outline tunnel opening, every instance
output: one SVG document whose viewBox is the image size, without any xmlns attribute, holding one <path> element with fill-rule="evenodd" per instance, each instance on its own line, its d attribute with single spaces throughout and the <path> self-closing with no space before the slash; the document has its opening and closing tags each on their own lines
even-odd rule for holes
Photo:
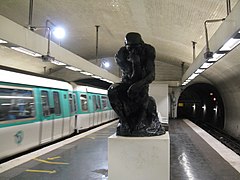
<svg viewBox="0 0 240 180">
<path fill-rule="evenodd" d="M 220 94 L 217 89 L 213 86 L 209 84 L 203 83 L 198 83 L 190 86 L 185 89 L 184 90 L 181 94 L 178 101 L 177 112 L 177 117 L 180 118 L 185 118 L 190 120 L 196 124 L 200 125 L 202 124 L 206 124 L 213 127 L 218 129 L 223 130 L 224 126 L 224 105 L 221 97 Z"/>
</svg>

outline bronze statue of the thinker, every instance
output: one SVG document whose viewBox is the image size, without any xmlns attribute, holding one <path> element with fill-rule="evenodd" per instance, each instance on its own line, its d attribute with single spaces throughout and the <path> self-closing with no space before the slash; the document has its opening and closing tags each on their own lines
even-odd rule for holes
<svg viewBox="0 0 240 180">
<path fill-rule="evenodd" d="M 160 122 L 157 113 L 156 108 L 156 104 L 154 98 L 148 95 L 149 88 L 149 84 L 155 79 L 155 49 L 150 45 L 145 43 L 142 39 L 140 34 L 135 32 L 131 32 L 126 35 L 125 40 L 125 46 L 121 47 L 115 56 L 116 61 L 121 69 L 122 73 L 122 80 L 120 83 L 116 83 L 110 86 L 108 90 L 108 96 L 112 107 L 118 115 L 120 120 L 117 129 L 117 135 L 124 136 L 134 136 L 138 137 L 143 136 L 155 136 L 160 135 L 166 133 Z"/>
</svg>

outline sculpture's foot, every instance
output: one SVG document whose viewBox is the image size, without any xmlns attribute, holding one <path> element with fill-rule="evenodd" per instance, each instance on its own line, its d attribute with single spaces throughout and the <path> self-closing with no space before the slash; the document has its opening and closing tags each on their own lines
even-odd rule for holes
<svg viewBox="0 0 240 180">
<path fill-rule="evenodd" d="M 130 129 L 128 125 L 127 124 L 121 125 L 117 127 L 117 132 L 116 134 L 120 136 L 137 137 L 143 137 L 154 136 L 158 136 L 166 133 L 164 127 L 162 127 L 160 122 L 157 117 L 152 123 L 148 126 L 141 122 L 137 125 L 133 131 L 130 131 Z"/>
<path fill-rule="evenodd" d="M 154 136 L 158 136 L 164 134 L 165 134 L 165 128 L 163 127 L 158 119 L 156 119 L 156 120 L 152 122 L 150 126 L 146 129 L 146 131 L 149 135 L 150 137 L 151 135 L 150 136 L 151 133 L 153 137 Z"/>
<path fill-rule="evenodd" d="M 146 128 L 133 131 L 130 136 L 137 137 L 141 137 L 156 136 L 161 136 L 159 135 L 165 134 L 165 129 L 161 126 L 157 127 L 155 126 L 151 126 L 147 128 Z"/>
<path fill-rule="evenodd" d="M 126 124 L 119 124 L 117 128 L 116 135 L 123 136 L 130 136 L 128 135 L 132 133 L 131 132 L 129 126 Z"/>
</svg>

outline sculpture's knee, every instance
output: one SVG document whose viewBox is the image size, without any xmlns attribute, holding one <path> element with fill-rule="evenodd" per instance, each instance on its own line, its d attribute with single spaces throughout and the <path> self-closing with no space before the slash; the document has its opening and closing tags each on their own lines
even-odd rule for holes
<svg viewBox="0 0 240 180">
<path fill-rule="evenodd" d="M 116 101 L 118 96 L 118 94 L 119 84 L 117 83 L 115 84 L 113 84 L 109 87 L 108 92 L 108 96 L 110 101 Z"/>
<path fill-rule="evenodd" d="M 156 112 L 157 108 L 156 106 L 156 102 L 154 98 L 150 96 L 149 97 L 149 102 L 148 107 L 149 111 L 154 112 Z"/>
</svg>

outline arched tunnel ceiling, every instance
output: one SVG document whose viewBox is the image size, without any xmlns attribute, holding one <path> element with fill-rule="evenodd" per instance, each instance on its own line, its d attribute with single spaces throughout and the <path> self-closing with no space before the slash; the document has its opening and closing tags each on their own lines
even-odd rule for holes
<svg viewBox="0 0 240 180">
<path fill-rule="evenodd" d="M 45 0 L 34 0 L 32 23 L 35 26 L 44 26 L 47 19 L 55 23 L 64 27 L 67 33 L 65 39 L 61 41 L 61 46 L 74 53 L 88 60 L 96 59 L 96 32 L 95 25 L 100 25 L 99 32 L 99 48 L 98 52 L 99 58 L 113 57 L 118 50 L 124 43 L 124 37 L 127 32 L 134 31 L 139 32 L 142 36 L 144 41 L 154 46 L 156 50 L 157 56 L 156 60 L 163 63 L 156 63 L 156 80 L 173 80 L 177 81 L 181 79 L 181 63 L 184 62 L 189 66 L 192 62 L 192 41 L 197 42 L 196 49 L 196 55 L 205 47 L 204 20 L 226 17 L 226 0 L 204 0 L 200 1 L 186 0 L 177 1 L 173 0 L 89 0 L 59 0 L 55 1 Z M 27 27 L 29 16 L 29 0 L 8 0 L 6 1 L 0 1 L 0 14 L 21 25 Z M 172 64 L 165 67 L 170 68 L 169 72 L 177 71 L 178 76 L 171 77 L 166 73 L 161 73 L 160 69 L 167 64 Z M 221 23 L 208 24 L 209 39 L 214 33 Z M 234 7 L 239 0 L 231 0 L 231 6 Z M 24 68 L 23 60 L 18 68 Z M 172 65 L 179 67 L 175 70 Z M 40 31 L 36 33 L 44 34 L 44 32 Z M 113 70 L 115 72 L 119 75 L 119 71 Z M 4 65 L 9 65 L 7 61 Z"/>
</svg>

